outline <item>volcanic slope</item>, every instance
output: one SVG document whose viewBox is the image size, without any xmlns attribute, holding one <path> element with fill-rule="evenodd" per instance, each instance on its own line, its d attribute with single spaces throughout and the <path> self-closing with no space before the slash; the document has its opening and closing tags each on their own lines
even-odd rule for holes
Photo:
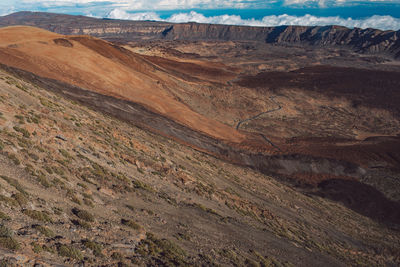
<svg viewBox="0 0 400 267">
<path fill-rule="evenodd" d="M 398 72 L 382 72 L 317 66 L 292 72 L 269 72 L 246 76 L 241 72 L 247 68 L 236 64 L 229 65 L 231 55 L 236 60 L 244 60 L 235 53 L 247 51 L 243 45 L 233 43 L 215 44 L 207 48 L 202 44 L 190 44 L 191 49 L 212 51 L 217 50 L 223 60 L 210 61 L 197 58 L 180 58 L 181 54 L 175 52 L 172 57 L 161 57 L 166 49 L 150 49 L 151 53 L 140 55 L 127 50 L 144 51 L 143 46 L 123 48 L 101 40 L 85 36 L 63 36 L 30 27 L 11 27 L 1 29 L 0 67 L 41 87 L 102 112 L 173 139 L 224 160 L 250 167 L 284 181 L 307 188 L 306 193 L 315 193 L 342 203 L 361 214 L 385 223 L 400 223 L 400 215 L 397 211 L 399 198 L 398 167 L 400 162 L 398 128 L 400 124 L 398 117 L 376 105 L 390 99 L 391 106 L 396 107 L 398 76 Z M 341 79 L 351 70 L 360 81 L 367 75 L 378 80 L 363 87 L 350 83 L 353 78 Z M 373 101 L 380 87 L 386 88 L 387 95 L 379 101 Z M 281 55 L 283 49 L 273 50 L 268 46 L 259 52 Z M 355 88 L 355 93 L 344 95 L 338 88 Z M 239 120 L 255 117 L 240 126 L 240 131 L 234 130 Z M 371 108 L 363 104 L 371 104 L 380 110 L 371 116 Z M 313 77 L 332 77 L 323 83 Z M 271 113 L 264 112 L 276 108 L 277 103 L 283 108 Z M 348 188 L 341 194 L 336 189 L 342 187 Z M 327 85 L 334 97 L 327 95 Z M 313 92 L 305 90 L 311 83 Z M 357 93 L 361 87 L 367 95 Z M 178 49 L 179 43 L 169 43 Z M 360 139 L 353 139 L 354 135 L 361 135 Z M 373 138 L 365 141 L 365 135 Z M 324 51 L 327 57 L 332 52 Z M 304 63 L 303 57 L 296 60 Z M 364 198 L 367 193 L 373 198 Z M 353 103 L 364 103 L 354 107 Z M 371 73 L 381 74 L 374 77 Z"/>
<path fill-rule="evenodd" d="M 32 84 L 23 81 L 8 73 L 0 71 L 0 266 L 33 266 L 37 264 L 55 266 L 232 266 L 395 266 L 400 264 L 399 233 L 396 227 L 377 222 L 346 207 L 316 194 L 302 194 L 268 176 L 250 169 L 227 163 L 166 138 L 141 129 Z M 386 200 L 393 207 L 392 214 L 399 210 L 393 202 Z M 335 194 L 335 184 L 327 184 Z"/>
<path fill-rule="evenodd" d="M 0 29 L 0 63 L 33 73 L 39 76 L 56 80 L 105 95 L 107 95 L 141 104 L 147 108 L 174 120 L 184 125 L 217 139 L 238 143 L 244 140 L 245 136 L 234 129 L 219 122 L 203 116 L 195 112 L 179 101 L 168 91 L 168 87 L 183 87 L 182 82 L 141 57 L 129 51 L 102 40 L 86 36 L 63 36 L 33 27 L 15 26 Z"/>
</svg>

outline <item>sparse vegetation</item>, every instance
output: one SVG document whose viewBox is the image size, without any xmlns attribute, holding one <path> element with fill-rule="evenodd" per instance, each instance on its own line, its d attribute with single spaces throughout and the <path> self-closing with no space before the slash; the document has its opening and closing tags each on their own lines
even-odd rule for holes
<svg viewBox="0 0 400 267">
<path fill-rule="evenodd" d="M 21 162 L 20 161 L 16 156 L 15 154 L 9 153 L 7 155 L 10 160 L 12 160 L 15 165 L 20 165 Z"/>
<path fill-rule="evenodd" d="M 4 225 L 0 225 L 0 247 L 7 248 L 5 249 L 15 250 L 20 248 L 20 246 L 18 242 L 13 238 L 13 234 L 12 231 L 5 226 Z"/>
<path fill-rule="evenodd" d="M 52 220 L 48 213 L 44 211 L 30 210 L 26 209 L 22 211 L 24 214 L 35 220 L 41 221 L 44 222 L 52 222 Z"/>
<path fill-rule="evenodd" d="M 46 188 L 48 188 L 52 186 L 48 180 L 47 179 L 44 173 L 40 172 L 40 173 L 36 175 L 37 177 L 38 182 L 43 186 Z"/>
<path fill-rule="evenodd" d="M 21 184 L 15 179 L 8 177 L 9 176 L 0 175 L 0 179 L 1 178 L 6 181 L 6 182 L 12 186 L 18 191 L 24 195 L 27 196 L 29 195 L 25 190 Z"/>
<path fill-rule="evenodd" d="M 81 201 L 80 200 L 76 195 L 73 190 L 69 189 L 67 189 L 67 194 L 66 194 L 69 199 L 71 199 L 71 201 L 79 205 L 81 205 Z"/>
<path fill-rule="evenodd" d="M 28 202 L 28 200 L 25 195 L 19 192 L 16 192 L 18 193 L 12 195 L 12 198 L 15 199 L 16 202 L 21 206 L 23 206 L 27 204 Z"/>
<path fill-rule="evenodd" d="M 198 203 L 194 203 L 193 206 L 198 208 L 206 212 L 214 215 L 218 215 L 219 217 L 219 214 L 214 210 L 210 208 L 208 208 L 204 206 L 203 205 Z"/>
<path fill-rule="evenodd" d="M 141 226 L 137 223 L 131 220 L 121 219 L 121 224 L 125 225 L 135 230 L 137 230 L 141 229 Z"/>
<path fill-rule="evenodd" d="M 76 220 L 72 220 L 72 223 L 77 226 L 79 226 L 87 230 L 88 230 L 92 229 L 92 225 L 86 221 L 82 220 L 78 220 L 80 219 Z"/>
<path fill-rule="evenodd" d="M 93 254 L 98 257 L 103 256 L 102 251 L 102 245 L 96 242 L 89 240 L 83 240 L 82 242 L 84 246 L 92 250 Z"/>
<path fill-rule="evenodd" d="M 37 230 L 42 234 L 47 237 L 51 238 L 55 236 L 54 232 L 50 229 L 47 227 L 40 225 L 35 225 L 33 228 Z"/>
<path fill-rule="evenodd" d="M 41 253 L 43 251 L 43 247 L 41 246 L 36 242 L 32 242 L 31 245 L 32 247 L 32 251 L 37 254 Z"/>
<path fill-rule="evenodd" d="M 295 189 L 249 168 L 238 167 L 165 138 L 85 107 L 52 93 L 15 79 L 13 84 L 21 84 L 27 91 L 2 87 L 6 80 L 0 72 L 0 148 L 4 170 L 0 179 L 0 222 L 8 231 L 0 236 L 0 247 L 10 253 L 14 250 L 28 258 L 35 257 L 69 265 L 80 264 L 91 266 L 185 266 L 214 266 L 225 265 L 248 266 L 291 266 L 283 253 L 273 257 L 263 249 L 265 240 L 271 240 L 277 251 L 284 251 L 286 245 L 304 248 L 304 258 L 319 252 L 323 256 L 321 262 L 331 258 L 340 259 L 345 265 L 382 266 L 388 263 L 397 267 L 396 248 L 398 233 L 362 216 L 345 206 L 336 204 L 330 200 L 299 193 Z M 269 128 L 279 127 L 274 122 L 285 123 L 293 119 L 293 115 L 273 115 Z M 364 126 L 387 123 L 380 115 L 366 122 Z M 252 240 L 238 240 L 237 232 L 248 233 Z M 398 122 L 393 119 L 391 128 L 398 129 Z M 143 233 L 150 228 L 155 234 L 147 233 L 143 240 Z M 341 236 L 350 237 L 353 243 L 348 243 Z M 334 114 L 326 108 L 326 117 Z M 215 87 L 206 90 L 220 92 Z M 363 249 L 358 248 L 357 243 L 364 245 Z M 243 129 L 252 127 L 249 122 Z"/>
<path fill-rule="evenodd" d="M 125 205 L 129 210 L 134 211 L 135 211 L 135 207 L 133 205 L 127 204 Z"/>
<path fill-rule="evenodd" d="M 111 258 L 115 260 L 122 261 L 123 259 L 123 255 L 121 253 L 117 252 L 113 252 L 111 256 Z"/>
<path fill-rule="evenodd" d="M 94 216 L 87 211 L 86 210 L 82 210 L 77 208 L 73 208 L 72 211 L 73 214 L 79 218 L 85 221 L 90 222 L 94 222 Z"/>
<path fill-rule="evenodd" d="M 82 260 L 83 258 L 81 251 L 75 248 L 70 245 L 63 245 L 65 244 L 58 246 L 58 254 L 63 257 L 66 257 L 78 260 Z"/>
<path fill-rule="evenodd" d="M 59 149 L 60 154 L 64 156 L 65 158 L 69 159 L 73 158 L 72 157 L 67 151 L 63 149 Z"/>
<path fill-rule="evenodd" d="M 137 180 L 134 180 L 132 181 L 134 188 L 145 190 L 151 192 L 155 191 L 154 190 L 151 186 L 147 185 L 147 184 Z"/>
<path fill-rule="evenodd" d="M 14 128 L 13 126 L 14 130 L 20 133 L 22 133 L 23 137 L 27 138 L 31 137 L 30 136 L 29 130 L 28 132 L 26 129 L 18 127 L 19 126 L 14 126 Z"/>
<path fill-rule="evenodd" d="M 18 206 L 18 202 L 15 199 L 1 195 L 0 196 L 0 201 L 9 205 L 10 206 Z"/>
<path fill-rule="evenodd" d="M 4 220 L 8 221 L 11 220 L 11 217 L 4 213 L 5 212 L 0 211 L 0 220 Z"/>
<path fill-rule="evenodd" d="M 190 265 L 185 251 L 175 244 L 170 241 L 166 239 L 159 239 L 155 237 L 153 233 L 147 233 L 146 238 L 140 242 L 135 251 L 139 255 L 151 264 L 152 263 L 151 259 L 155 259 L 160 263 L 158 264 L 169 266 L 169 265 L 180 266 L 188 266 Z"/>
</svg>

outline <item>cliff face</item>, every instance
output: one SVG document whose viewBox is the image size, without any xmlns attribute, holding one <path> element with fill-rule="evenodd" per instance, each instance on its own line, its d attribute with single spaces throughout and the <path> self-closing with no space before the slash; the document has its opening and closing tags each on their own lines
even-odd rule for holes
<svg viewBox="0 0 400 267">
<path fill-rule="evenodd" d="M 374 29 L 349 29 L 345 27 L 335 26 L 314 27 L 296 26 L 262 27 L 254 27 L 189 23 L 177 24 L 147 21 L 131 21 L 100 19 L 86 17 L 44 13 L 20 12 L 0 18 L 0 26 L 23 25 L 35 26 L 65 35 L 75 34 L 86 34 L 110 40 L 125 42 L 134 41 L 157 40 L 164 39 L 168 40 L 211 41 L 257 41 L 275 44 L 288 44 L 322 46 L 346 46 L 363 53 L 386 53 L 398 58 L 400 57 L 400 31 L 382 31 Z"/>
<path fill-rule="evenodd" d="M 123 41 L 129 41 L 153 39 L 162 38 L 162 32 L 172 25 L 168 23 L 144 21 L 146 22 L 127 21 L 119 20 L 100 19 L 88 17 L 36 12 L 19 12 L 4 17 L 0 17 L 0 27 L 16 25 L 22 25 L 33 26 L 41 28 L 65 35 L 79 35 L 84 34 L 107 39 L 117 39 Z"/>
<path fill-rule="evenodd" d="M 400 31 L 382 31 L 374 29 L 359 29 L 361 28 L 350 29 L 339 26 L 326 26 L 322 27 L 318 26 L 312 27 L 298 26 L 260 27 L 251 27 L 201 24 L 190 23 L 188 24 L 174 24 L 163 38 L 175 40 L 222 40 L 227 41 L 231 40 L 244 41 L 248 40 L 265 42 L 273 44 L 302 44 L 316 46 L 346 46 L 354 49 L 360 52 L 375 53 L 388 53 L 396 57 L 400 57 Z"/>
</svg>

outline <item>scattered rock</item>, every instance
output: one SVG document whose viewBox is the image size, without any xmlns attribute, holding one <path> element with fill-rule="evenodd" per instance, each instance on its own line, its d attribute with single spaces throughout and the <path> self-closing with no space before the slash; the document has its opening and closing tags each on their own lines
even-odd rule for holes
<svg viewBox="0 0 400 267">
<path fill-rule="evenodd" d="M 67 141 L 67 139 L 61 135 L 57 135 L 56 138 L 62 140 L 63 141 Z"/>
</svg>

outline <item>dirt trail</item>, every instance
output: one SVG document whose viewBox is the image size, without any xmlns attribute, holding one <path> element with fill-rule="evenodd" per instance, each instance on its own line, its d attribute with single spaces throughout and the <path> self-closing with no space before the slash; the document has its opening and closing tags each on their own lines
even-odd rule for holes
<svg viewBox="0 0 400 267">
<path fill-rule="evenodd" d="M 270 99 L 273 103 L 277 105 L 278 107 L 273 109 L 262 112 L 256 115 L 246 119 L 239 121 L 236 127 L 237 130 L 239 130 L 240 126 L 244 123 L 258 118 L 263 115 L 266 114 L 278 111 L 282 109 L 282 107 L 279 103 L 275 101 L 276 96 L 271 96 Z M 281 151 L 281 149 L 270 140 L 263 134 L 259 133 L 262 138 L 268 143 L 278 150 Z"/>
</svg>

